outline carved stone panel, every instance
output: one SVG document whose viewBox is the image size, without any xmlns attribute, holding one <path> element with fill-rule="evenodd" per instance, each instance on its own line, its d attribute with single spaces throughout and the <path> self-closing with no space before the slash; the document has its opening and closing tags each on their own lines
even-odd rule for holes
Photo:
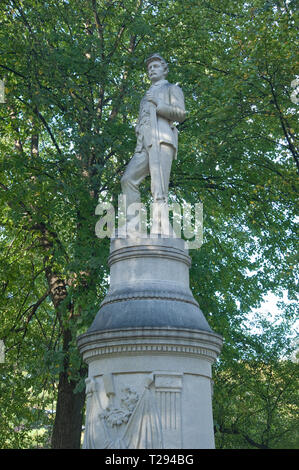
<svg viewBox="0 0 299 470">
<path fill-rule="evenodd" d="M 165 448 L 182 448 L 182 423 L 181 410 L 182 406 L 181 399 L 181 395 L 183 380 L 183 374 L 179 374 L 166 372 L 154 372 L 155 380 L 155 384 L 156 398 L 161 418 L 161 422 L 163 435 L 164 444 Z"/>
<path fill-rule="evenodd" d="M 124 378 L 120 375 L 108 374 L 100 377 L 87 379 L 87 401 L 86 424 L 84 443 L 83 448 L 143 449 L 163 448 L 163 439 L 160 415 L 156 401 L 152 374 L 142 374 L 136 384 L 136 388 L 124 383 Z"/>
</svg>

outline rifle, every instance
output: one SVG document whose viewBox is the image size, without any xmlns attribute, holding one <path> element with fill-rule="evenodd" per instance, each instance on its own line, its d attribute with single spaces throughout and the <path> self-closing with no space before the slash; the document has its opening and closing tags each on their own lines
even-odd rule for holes
<svg viewBox="0 0 299 470">
<path fill-rule="evenodd" d="M 163 174 L 161 164 L 159 144 L 159 135 L 157 123 L 156 106 L 150 101 L 150 118 L 152 133 L 152 145 L 149 154 L 150 164 L 158 165 L 159 169 L 160 181 L 160 186 L 162 190 L 162 194 L 165 195 L 165 192 Z"/>
</svg>

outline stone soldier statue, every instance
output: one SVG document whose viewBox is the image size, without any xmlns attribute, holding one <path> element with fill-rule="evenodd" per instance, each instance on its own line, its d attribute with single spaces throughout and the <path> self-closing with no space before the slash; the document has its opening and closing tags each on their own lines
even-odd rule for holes
<svg viewBox="0 0 299 470">
<path fill-rule="evenodd" d="M 134 155 L 129 163 L 121 180 L 122 191 L 126 198 L 127 207 L 133 203 L 140 202 L 140 194 L 138 188 L 143 179 L 150 174 L 151 178 L 151 191 L 154 202 L 167 203 L 169 181 L 172 162 L 176 157 L 178 144 L 177 130 L 173 122 L 182 122 L 185 118 L 185 111 L 184 96 L 180 87 L 169 83 L 166 79 L 168 67 L 164 59 L 158 54 L 153 54 L 146 61 L 147 69 L 152 85 L 141 101 L 138 120 L 136 128 L 137 142 Z"/>
</svg>

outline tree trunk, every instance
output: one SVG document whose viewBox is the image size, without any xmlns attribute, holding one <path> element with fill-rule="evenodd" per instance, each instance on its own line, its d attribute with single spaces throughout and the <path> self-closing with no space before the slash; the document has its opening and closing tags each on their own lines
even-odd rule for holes
<svg viewBox="0 0 299 470">
<path fill-rule="evenodd" d="M 60 374 L 59 379 L 58 394 L 55 419 L 52 436 L 51 445 L 52 449 L 76 449 L 80 448 L 81 434 L 82 428 L 83 410 L 85 399 L 85 390 L 74 394 L 74 392 L 77 382 L 69 379 L 68 374 L 69 364 L 68 355 L 68 350 L 72 339 L 70 330 L 65 330 L 63 338 L 64 364 L 63 370 Z"/>
<path fill-rule="evenodd" d="M 46 274 L 51 296 L 61 328 L 63 336 L 63 352 L 64 356 L 63 363 L 63 369 L 59 376 L 58 392 L 55 419 L 52 435 L 51 443 L 51 447 L 57 449 L 73 449 L 80 448 L 81 433 L 82 429 L 83 410 L 85 398 L 85 390 L 74 394 L 74 392 L 77 382 L 69 378 L 69 363 L 70 349 L 72 346 L 72 336 L 71 329 L 66 327 L 63 321 L 60 309 L 60 304 L 64 301 L 67 296 L 67 288 L 64 280 L 52 270 L 52 266 L 46 266 Z M 68 307 L 69 316 L 67 321 L 71 324 L 73 311 L 73 305 L 70 303 Z M 84 368 L 82 366 L 79 373 L 83 376 L 84 372 Z"/>
</svg>

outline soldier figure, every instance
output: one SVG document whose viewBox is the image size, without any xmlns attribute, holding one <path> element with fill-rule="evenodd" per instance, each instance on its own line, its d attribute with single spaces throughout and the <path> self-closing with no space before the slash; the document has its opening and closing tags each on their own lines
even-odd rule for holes
<svg viewBox="0 0 299 470">
<path fill-rule="evenodd" d="M 136 127 L 137 143 L 134 155 L 129 163 L 121 180 L 122 191 L 126 198 L 127 207 L 133 203 L 140 202 L 140 194 L 138 188 L 145 177 L 150 174 L 151 178 L 151 191 L 154 202 L 167 203 L 169 182 L 172 160 L 176 158 L 178 145 L 177 132 L 174 122 L 182 122 L 185 118 L 185 108 L 183 91 L 176 85 L 170 84 L 165 78 L 168 72 L 168 66 L 164 59 L 158 54 L 153 54 L 146 61 L 148 74 L 152 84 L 150 88 L 141 101 L 140 106 L 138 122 Z"/>
</svg>

